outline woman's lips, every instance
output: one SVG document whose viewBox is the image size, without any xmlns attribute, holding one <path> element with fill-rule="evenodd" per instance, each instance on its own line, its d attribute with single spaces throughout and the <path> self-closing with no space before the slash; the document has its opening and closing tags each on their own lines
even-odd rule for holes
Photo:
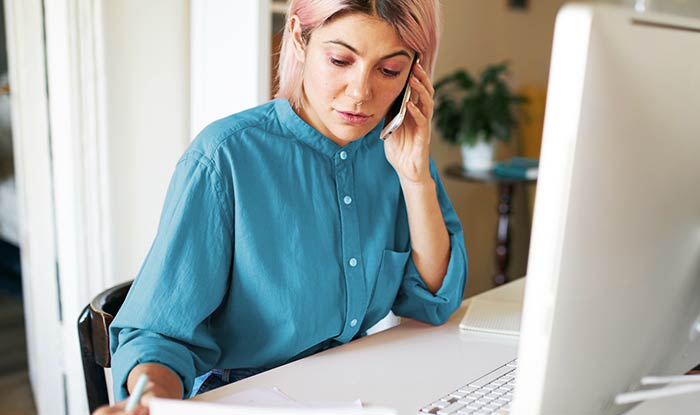
<svg viewBox="0 0 700 415">
<path fill-rule="evenodd" d="M 344 112 L 345 111 L 336 110 L 343 120 L 347 122 L 352 124 L 359 125 L 364 123 L 369 120 L 370 116 L 362 113 Z"/>
</svg>

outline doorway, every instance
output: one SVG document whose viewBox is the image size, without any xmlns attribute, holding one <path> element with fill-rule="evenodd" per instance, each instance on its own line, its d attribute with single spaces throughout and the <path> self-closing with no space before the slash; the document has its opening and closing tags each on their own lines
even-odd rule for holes
<svg viewBox="0 0 700 415">
<path fill-rule="evenodd" d="M 36 415 L 36 410 L 30 384 L 28 370 L 26 336 L 22 288 L 18 227 L 17 196 L 15 180 L 10 109 L 10 99 L 11 89 L 8 78 L 8 69 L 4 9 L 3 2 L 0 2 L 0 413 L 11 415 Z"/>
</svg>

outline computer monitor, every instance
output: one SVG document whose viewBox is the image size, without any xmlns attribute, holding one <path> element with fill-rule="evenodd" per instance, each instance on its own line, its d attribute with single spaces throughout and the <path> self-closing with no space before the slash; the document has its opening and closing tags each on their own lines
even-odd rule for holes
<svg viewBox="0 0 700 415">
<path fill-rule="evenodd" d="M 535 204 L 519 350 L 517 383 L 512 410 L 514 415 L 619 414 L 631 408 L 613 404 L 615 394 L 639 388 L 639 379 L 646 375 L 682 374 L 700 362 L 700 333 L 694 330 L 700 311 L 700 20 L 650 12 L 638 13 L 634 9 L 612 5 L 573 5 L 562 7 L 556 20 L 537 193 Z"/>
</svg>

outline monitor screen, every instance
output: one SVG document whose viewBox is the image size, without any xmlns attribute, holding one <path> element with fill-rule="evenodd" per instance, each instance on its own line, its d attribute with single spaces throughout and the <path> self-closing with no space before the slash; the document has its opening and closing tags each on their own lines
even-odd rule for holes
<svg viewBox="0 0 700 415">
<path fill-rule="evenodd" d="M 538 186 L 535 205 L 519 351 L 519 370 L 513 408 L 513 414 L 619 414 L 631 408 L 614 404 L 615 394 L 638 389 L 641 376 L 681 374 L 700 363 L 700 334 L 693 329 L 700 312 L 700 20 L 676 15 L 635 11 L 632 7 L 572 4 L 560 9 L 555 28 Z"/>
</svg>

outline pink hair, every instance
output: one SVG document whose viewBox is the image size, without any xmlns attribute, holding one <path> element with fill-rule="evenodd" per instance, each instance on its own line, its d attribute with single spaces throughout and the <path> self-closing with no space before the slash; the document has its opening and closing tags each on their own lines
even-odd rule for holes
<svg viewBox="0 0 700 415">
<path fill-rule="evenodd" d="M 279 89 L 274 96 L 281 98 L 287 98 L 296 109 L 300 106 L 302 94 L 302 82 L 303 64 L 296 59 L 290 31 L 288 26 L 290 17 L 294 15 L 298 16 L 305 42 L 314 30 L 344 14 L 361 13 L 382 19 L 394 27 L 399 37 L 421 57 L 421 63 L 431 77 L 437 55 L 439 40 L 439 7 L 438 0 L 290 0 L 287 16 L 287 21 L 281 45 L 278 72 Z"/>
</svg>

